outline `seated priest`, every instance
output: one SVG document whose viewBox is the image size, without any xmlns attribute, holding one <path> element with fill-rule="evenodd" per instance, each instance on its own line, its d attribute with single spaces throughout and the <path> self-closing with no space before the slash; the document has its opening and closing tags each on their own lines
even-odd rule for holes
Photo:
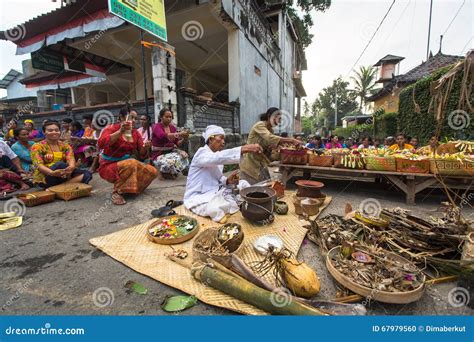
<svg viewBox="0 0 474 342">
<path fill-rule="evenodd" d="M 236 172 L 232 173 L 228 178 L 223 175 L 223 165 L 234 164 L 239 163 L 242 155 L 246 153 L 262 153 L 262 149 L 260 145 L 256 144 L 251 144 L 224 150 L 225 142 L 225 133 L 222 127 L 214 125 L 209 125 L 203 134 L 205 142 L 205 146 L 198 149 L 192 160 L 189 170 L 184 198 L 184 204 L 186 208 L 201 216 L 209 216 L 213 220 L 217 222 L 225 223 L 229 215 L 233 214 L 239 210 L 236 197 L 232 191 L 231 186 L 236 186 L 241 189 L 251 185 L 245 181 L 240 181 Z"/>
</svg>

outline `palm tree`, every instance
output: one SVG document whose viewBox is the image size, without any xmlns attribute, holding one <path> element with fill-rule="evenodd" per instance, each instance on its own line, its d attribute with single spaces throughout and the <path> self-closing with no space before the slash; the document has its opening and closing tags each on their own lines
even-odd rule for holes
<svg viewBox="0 0 474 342">
<path fill-rule="evenodd" d="M 374 88 L 375 84 L 376 73 L 376 69 L 371 66 L 366 66 L 368 67 L 361 66 L 359 71 L 355 71 L 355 76 L 352 76 L 351 78 L 355 85 L 354 90 L 356 93 L 358 98 L 360 99 L 359 110 L 362 111 L 362 108 L 366 109 L 366 97 L 370 95 L 372 89 Z"/>
</svg>

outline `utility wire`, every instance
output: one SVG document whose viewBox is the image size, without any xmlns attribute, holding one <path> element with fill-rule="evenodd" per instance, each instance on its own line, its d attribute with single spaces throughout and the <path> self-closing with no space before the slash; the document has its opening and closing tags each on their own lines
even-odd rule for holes
<svg viewBox="0 0 474 342">
<path fill-rule="evenodd" d="M 464 53 L 464 52 L 466 48 L 472 40 L 474 37 L 474 36 L 471 36 L 460 52 L 460 54 Z"/>
<path fill-rule="evenodd" d="M 345 78 L 352 72 L 354 68 L 360 60 L 364 54 L 370 44 L 379 30 L 381 26 L 390 12 L 392 8 L 396 1 L 397 0 L 393 0 L 393 1 L 389 8 L 380 22 L 377 28 L 372 36 L 355 62 L 347 74 L 344 78 Z"/>
<path fill-rule="evenodd" d="M 466 1 L 467 0 L 463 0 L 463 3 L 461 5 L 453 18 L 444 32 L 443 35 L 444 36 L 449 29 L 456 18 L 460 12 Z"/>
</svg>

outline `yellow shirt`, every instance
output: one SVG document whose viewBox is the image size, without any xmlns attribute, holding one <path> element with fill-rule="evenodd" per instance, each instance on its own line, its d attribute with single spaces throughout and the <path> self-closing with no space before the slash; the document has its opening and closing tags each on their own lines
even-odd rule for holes
<svg viewBox="0 0 474 342">
<path fill-rule="evenodd" d="M 271 155 L 271 150 L 277 146 L 280 143 L 281 137 L 275 135 L 272 129 L 267 127 L 265 122 L 259 120 L 251 129 L 247 140 L 247 144 L 259 144 L 263 149 L 264 156 L 252 153 L 245 153 L 239 169 L 247 174 L 259 181 L 261 169 L 266 168 L 269 163 L 269 159 Z"/>
<path fill-rule="evenodd" d="M 395 151 L 407 149 L 411 150 L 414 149 L 414 146 L 405 143 L 403 148 L 400 148 L 398 144 L 395 144 L 389 147 L 390 150 Z"/>
</svg>

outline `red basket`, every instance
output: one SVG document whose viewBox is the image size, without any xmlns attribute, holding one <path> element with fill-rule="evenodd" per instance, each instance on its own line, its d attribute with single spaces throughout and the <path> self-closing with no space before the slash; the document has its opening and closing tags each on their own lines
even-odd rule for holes
<svg viewBox="0 0 474 342">
<path fill-rule="evenodd" d="M 413 160 L 402 158 L 396 158 L 396 166 L 397 172 L 420 173 L 429 173 L 430 169 L 430 162 L 428 159 L 424 160 Z"/>
<path fill-rule="evenodd" d="M 332 155 L 319 155 L 315 153 L 310 153 L 309 156 L 308 164 L 311 166 L 331 167 L 332 167 L 334 159 Z"/>
<path fill-rule="evenodd" d="M 281 157 L 281 163 L 284 164 L 304 165 L 307 164 L 308 160 L 308 155 L 306 150 L 293 150 L 283 149 L 280 151 Z"/>
</svg>

